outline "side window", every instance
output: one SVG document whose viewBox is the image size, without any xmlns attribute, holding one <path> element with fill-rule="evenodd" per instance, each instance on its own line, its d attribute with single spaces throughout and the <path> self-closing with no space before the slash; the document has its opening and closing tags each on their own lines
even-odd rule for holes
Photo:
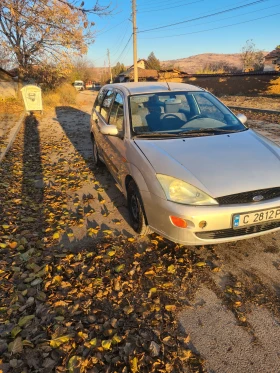
<svg viewBox="0 0 280 373">
<path fill-rule="evenodd" d="M 103 89 L 103 90 L 100 91 L 96 99 L 94 105 L 94 109 L 95 107 L 96 111 L 100 112 L 100 108 L 105 95 L 107 91 Z"/>
<path fill-rule="evenodd" d="M 111 124 L 116 125 L 117 128 L 119 132 L 122 132 L 123 130 L 124 109 L 123 106 L 123 97 L 118 92 L 113 103 L 110 115 L 109 122 Z"/>
<path fill-rule="evenodd" d="M 114 95 L 114 94 L 113 90 L 108 90 L 106 95 L 101 106 L 101 114 L 102 116 L 105 120 L 107 123 L 109 115 L 112 102 Z"/>
<path fill-rule="evenodd" d="M 212 103 L 205 97 L 204 97 L 201 95 L 196 95 L 195 97 L 198 105 L 200 109 L 202 115 L 204 115 L 210 118 L 212 118 L 218 121 L 222 121 L 223 122 L 225 121 L 224 114 Z"/>
</svg>

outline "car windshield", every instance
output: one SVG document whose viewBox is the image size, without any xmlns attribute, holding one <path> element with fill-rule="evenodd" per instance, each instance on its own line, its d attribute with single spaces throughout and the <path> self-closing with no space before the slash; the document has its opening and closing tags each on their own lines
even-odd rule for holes
<svg viewBox="0 0 280 373">
<path fill-rule="evenodd" d="M 169 134 L 172 136 L 189 136 L 219 134 L 230 132 L 239 132 L 247 129 L 223 104 L 212 95 L 206 92 L 169 91 L 169 92 L 147 94 L 130 96 L 130 104 L 131 122 L 133 134 L 137 136 L 146 137 L 166 136 Z"/>
<path fill-rule="evenodd" d="M 78 86 L 82 86 L 84 84 L 80 82 L 78 83 L 74 83 L 74 85 Z"/>
</svg>

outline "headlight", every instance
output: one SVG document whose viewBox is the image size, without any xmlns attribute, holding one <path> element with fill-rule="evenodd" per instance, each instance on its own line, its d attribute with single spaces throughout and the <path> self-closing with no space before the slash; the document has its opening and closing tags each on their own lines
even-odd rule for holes
<svg viewBox="0 0 280 373">
<path fill-rule="evenodd" d="M 160 174 L 156 175 L 163 189 L 168 200 L 179 203 L 183 204 L 194 205 L 217 205 L 218 203 L 217 201 L 202 191 L 195 187 L 181 180 L 166 175 Z"/>
</svg>

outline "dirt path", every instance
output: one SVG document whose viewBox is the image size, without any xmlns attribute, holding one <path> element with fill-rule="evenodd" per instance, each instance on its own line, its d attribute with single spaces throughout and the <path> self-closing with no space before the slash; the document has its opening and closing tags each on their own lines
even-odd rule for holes
<svg viewBox="0 0 280 373">
<path fill-rule="evenodd" d="M 105 167 L 95 171 L 92 165 L 92 152 L 89 131 L 89 121 L 94 95 L 92 91 L 79 92 L 77 108 L 59 107 L 37 119 L 29 118 L 0 169 L 3 176 L 0 182 L 1 214 L 0 239 L 0 367 L 5 373 L 30 372 L 65 372 L 77 364 L 77 372 L 138 372 L 280 373 L 280 233 L 269 234 L 258 238 L 210 247 L 184 247 L 169 242 L 156 235 L 139 240 L 130 227 L 125 200 Z M 264 122 L 250 120 L 250 126 L 279 142 L 278 127 Z"/>
</svg>

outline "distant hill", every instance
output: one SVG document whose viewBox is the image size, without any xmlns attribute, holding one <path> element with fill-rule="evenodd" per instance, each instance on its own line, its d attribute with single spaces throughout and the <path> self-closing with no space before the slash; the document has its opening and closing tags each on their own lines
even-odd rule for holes
<svg viewBox="0 0 280 373">
<path fill-rule="evenodd" d="M 223 61 L 232 66 L 242 71 L 241 57 L 241 53 L 229 54 L 223 54 L 207 53 L 203 53 L 205 54 L 200 54 L 185 58 L 182 58 L 173 60 L 161 61 L 161 67 L 167 67 L 171 66 L 179 68 L 183 71 L 189 73 L 196 73 L 208 64 L 212 64 Z M 268 53 L 264 52 L 264 55 Z"/>
</svg>

